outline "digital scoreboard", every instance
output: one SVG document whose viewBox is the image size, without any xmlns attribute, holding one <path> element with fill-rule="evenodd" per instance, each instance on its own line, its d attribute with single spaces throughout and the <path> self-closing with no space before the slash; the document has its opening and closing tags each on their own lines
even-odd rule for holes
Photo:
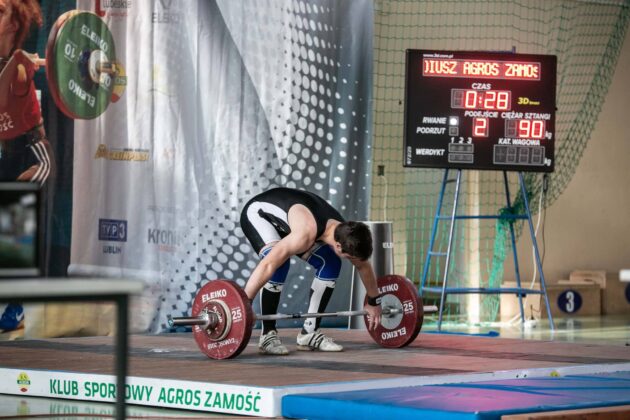
<svg viewBox="0 0 630 420">
<path fill-rule="evenodd" d="M 407 50 L 406 65 L 404 156 L 404 167 L 418 167 L 553 172 L 554 168 L 555 115 L 556 103 L 556 56 L 504 53 L 424 50 Z"/>
</svg>

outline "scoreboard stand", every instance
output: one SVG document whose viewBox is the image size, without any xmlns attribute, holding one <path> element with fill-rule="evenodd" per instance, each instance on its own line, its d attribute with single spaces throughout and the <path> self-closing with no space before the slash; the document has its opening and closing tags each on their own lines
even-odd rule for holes
<svg viewBox="0 0 630 420">
<path fill-rule="evenodd" d="M 420 297 L 425 293 L 440 294 L 438 325 L 438 331 L 441 331 L 441 327 L 447 294 L 516 294 L 518 298 L 522 326 L 525 321 L 525 317 L 523 305 L 523 298 L 529 294 L 540 294 L 544 298 L 551 330 L 555 329 L 547 294 L 541 259 L 538 247 L 527 196 L 527 191 L 522 172 L 517 172 L 525 209 L 524 214 L 472 215 L 461 215 L 457 213 L 458 203 L 462 177 L 462 169 L 456 169 L 454 200 L 451 215 L 442 215 L 443 200 L 447 184 L 453 181 L 449 179 L 449 169 L 445 169 L 437 203 L 437 207 L 430 237 L 429 247 L 424 266 L 419 291 Z M 468 219 L 503 219 L 508 221 L 515 268 L 517 288 L 492 288 L 480 287 L 476 288 L 454 287 L 448 287 L 448 280 L 450 260 L 451 256 L 455 221 Z M 540 280 L 540 290 L 521 287 L 520 274 L 514 228 L 515 220 L 527 220 L 534 250 L 536 263 Z M 441 287 L 426 287 L 430 264 L 433 257 L 445 257 L 445 264 Z M 446 252 L 435 252 L 434 248 L 438 225 L 441 220 L 450 220 L 449 234 Z M 507 207 L 510 211 L 512 208 L 507 172 L 503 171 L 503 176 Z"/>
<path fill-rule="evenodd" d="M 511 293 L 518 295 L 522 322 L 524 318 L 522 297 L 528 294 L 542 294 L 545 300 L 551 329 L 554 325 L 548 301 L 543 271 L 530 213 L 522 172 L 553 172 L 555 163 L 554 147 L 555 143 L 556 79 L 557 56 L 550 55 L 471 51 L 410 50 L 406 53 L 405 100 L 405 121 L 403 163 L 404 167 L 425 168 L 441 168 L 445 170 L 419 292 L 441 294 L 438 329 L 441 329 L 445 301 L 448 294 L 484 294 Z M 517 288 L 456 288 L 448 286 L 448 274 L 455 222 L 462 219 L 508 219 L 517 281 Z M 512 210 L 507 171 L 517 172 L 525 207 L 525 214 L 477 215 L 457 215 L 457 209 L 463 169 L 503 171 L 507 207 Z M 513 225 L 516 220 L 528 220 L 541 286 L 540 290 L 526 289 L 521 287 L 514 229 Z M 441 287 L 425 287 L 432 257 L 447 257 Z M 453 208 L 450 216 L 441 215 L 444 194 L 450 170 L 457 170 Z M 437 252 L 433 250 L 439 220 L 451 220 L 447 252 Z"/>
</svg>

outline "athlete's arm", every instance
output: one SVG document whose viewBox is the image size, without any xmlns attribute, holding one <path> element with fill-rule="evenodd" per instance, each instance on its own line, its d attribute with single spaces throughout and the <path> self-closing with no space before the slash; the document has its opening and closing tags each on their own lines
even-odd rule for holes
<svg viewBox="0 0 630 420">
<path fill-rule="evenodd" d="M 374 298 L 379 296 L 378 288 L 375 274 L 371 264 L 369 261 L 363 261 L 353 258 L 349 261 L 351 261 L 358 271 L 363 284 L 365 287 L 367 296 Z M 375 329 L 380 323 L 381 315 L 381 309 L 380 305 L 374 306 L 366 304 L 363 309 L 367 311 L 369 323 L 368 328 L 371 330 Z"/>
<path fill-rule="evenodd" d="M 0 107 L 4 108 L 7 106 L 10 98 L 11 86 L 15 80 L 17 72 L 17 63 L 15 59 L 10 59 L 0 74 Z"/>
<path fill-rule="evenodd" d="M 315 241 L 316 237 L 316 223 L 311 213 L 303 205 L 295 205 L 289 210 L 288 217 L 289 226 L 292 232 L 275 244 L 271 250 L 259 263 L 248 280 L 245 289 L 247 296 L 252 300 L 258 292 L 267 282 L 273 275 L 278 268 L 291 256 L 305 252 L 310 248 Z"/>
</svg>

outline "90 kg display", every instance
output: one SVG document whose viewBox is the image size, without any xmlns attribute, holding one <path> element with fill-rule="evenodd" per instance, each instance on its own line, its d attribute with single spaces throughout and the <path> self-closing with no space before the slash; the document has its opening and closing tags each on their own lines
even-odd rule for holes
<svg viewBox="0 0 630 420">
<path fill-rule="evenodd" d="M 416 167 L 549 172 L 554 171 L 554 157 L 556 94 L 556 56 L 489 52 L 418 50 L 407 50 L 406 65 L 404 153 L 404 167 Z"/>
</svg>

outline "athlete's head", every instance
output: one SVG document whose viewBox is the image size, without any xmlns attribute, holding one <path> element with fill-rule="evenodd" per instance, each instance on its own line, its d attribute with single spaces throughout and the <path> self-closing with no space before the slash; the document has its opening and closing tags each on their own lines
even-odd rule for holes
<svg viewBox="0 0 630 420">
<path fill-rule="evenodd" d="M 371 232 L 368 226 L 364 223 L 353 221 L 341 222 L 335 229 L 334 234 L 334 240 L 339 244 L 341 252 L 355 258 L 364 261 L 371 257 L 373 249 Z"/>
<path fill-rule="evenodd" d="M 43 21 L 40 7 L 37 0 L 0 0 L 0 43 L 6 51 L 2 51 L 3 54 L 11 54 L 16 49 L 21 48 L 24 41 L 33 25 L 41 26 Z"/>
</svg>

